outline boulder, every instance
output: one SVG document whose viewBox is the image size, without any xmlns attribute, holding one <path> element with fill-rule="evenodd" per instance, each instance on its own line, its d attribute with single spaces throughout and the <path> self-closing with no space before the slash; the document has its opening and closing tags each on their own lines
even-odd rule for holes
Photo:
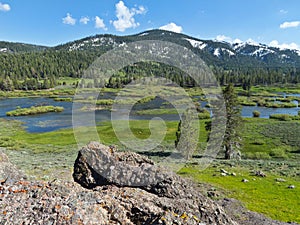
<svg viewBox="0 0 300 225">
<path fill-rule="evenodd" d="M 80 150 L 74 165 L 73 179 L 85 188 L 97 190 L 105 187 L 115 186 L 119 188 L 139 188 L 135 190 L 143 190 L 144 200 L 134 198 L 137 202 L 131 210 L 135 217 L 148 218 L 140 220 L 149 222 L 145 223 L 140 222 L 139 224 L 156 224 L 148 221 L 159 221 L 164 224 L 197 224 L 201 221 L 211 224 L 236 224 L 231 218 L 226 216 L 223 209 L 216 204 L 210 199 L 198 191 L 196 186 L 190 181 L 184 179 L 172 172 L 157 166 L 153 162 L 147 158 L 138 154 L 130 152 L 120 152 L 112 151 L 111 148 L 95 142 L 91 142 Z M 166 223 L 163 221 L 170 221 Z"/>
<path fill-rule="evenodd" d="M 0 184 L 8 183 L 11 184 L 25 178 L 25 176 L 22 172 L 18 170 L 16 166 L 11 163 L 5 153 L 0 148 Z"/>
</svg>

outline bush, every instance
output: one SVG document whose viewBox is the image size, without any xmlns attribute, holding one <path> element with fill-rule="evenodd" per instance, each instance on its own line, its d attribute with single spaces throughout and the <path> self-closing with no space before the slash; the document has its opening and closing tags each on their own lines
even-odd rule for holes
<svg viewBox="0 0 300 225">
<path fill-rule="evenodd" d="M 265 142 L 261 140 L 257 140 L 253 142 L 250 144 L 257 145 L 264 145 L 265 143 Z"/>
<path fill-rule="evenodd" d="M 210 119 L 210 112 L 206 109 L 201 109 L 203 108 L 199 109 L 198 110 L 198 117 L 200 120 L 203 119 Z"/>
<path fill-rule="evenodd" d="M 279 148 L 272 149 L 270 153 L 269 154 L 271 157 L 276 158 L 280 158 L 285 159 L 289 157 L 286 155 L 286 149 L 285 149 L 281 147 L 277 147 Z"/>
<path fill-rule="evenodd" d="M 275 119 L 283 121 L 290 121 L 292 120 L 292 116 L 291 116 L 287 114 L 273 114 L 268 117 L 271 119 Z"/>
<path fill-rule="evenodd" d="M 264 152 L 249 152 L 244 154 L 245 158 L 249 159 L 253 159 L 260 160 L 260 159 L 264 160 L 271 159 L 271 157 L 268 153 Z"/>
<path fill-rule="evenodd" d="M 207 113 L 198 113 L 198 117 L 200 120 L 205 119 L 210 119 L 210 113 L 209 112 Z"/>
<path fill-rule="evenodd" d="M 260 116 L 260 112 L 256 110 L 254 111 L 253 112 L 253 117 L 259 118 Z"/>
</svg>

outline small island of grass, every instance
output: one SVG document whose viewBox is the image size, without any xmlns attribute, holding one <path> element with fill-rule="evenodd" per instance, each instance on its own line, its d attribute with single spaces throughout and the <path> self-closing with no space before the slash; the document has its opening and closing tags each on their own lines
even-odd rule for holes
<svg viewBox="0 0 300 225">
<path fill-rule="evenodd" d="M 5 114 L 8 116 L 22 116 L 33 115 L 45 113 L 52 112 L 61 112 L 65 109 L 63 107 L 53 106 L 47 105 L 49 106 L 33 106 L 29 108 L 23 108 L 17 107 L 17 109 L 10 111 Z"/>
<path fill-rule="evenodd" d="M 72 102 L 73 99 L 70 97 L 57 97 L 53 99 L 55 100 L 53 101 L 67 102 Z"/>
</svg>

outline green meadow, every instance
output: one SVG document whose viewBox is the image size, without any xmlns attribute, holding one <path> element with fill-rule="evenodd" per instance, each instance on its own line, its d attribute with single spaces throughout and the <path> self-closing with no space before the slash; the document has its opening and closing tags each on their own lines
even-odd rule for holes
<svg viewBox="0 0 300 225">
<path fill-rule="evenodd" d="M 213 163 L 206 170 L 199 170 L 199 164 L 206 145 L 208 132 L 204 129 L 209 117 L 207 110 L 199 113 L 200 130 L 197 150 L 194 154 L 190 163 L 182 164 L 182 168 L 177 172 L 183 176 L 191 177 L 196 182 L 203 183 L 216 190 L 220 193 L 220 197 L 230 197 L 238 199 L 250 210 L 262 213 L 274 219 L 288 222 L 292 221 L 300 223 L 299 213 L 300 209 L 300 168 L 299 164 L 300 156 L 300 123 L 299 116 L 273 115 L 271 119 L 255 118 L 244 118 L 240 128 L 242 139 L 242 161 L 226 161 L 222 159 L 224 153 L 221 151 Z M 43 179 L 47 180 L 59 177 L 66 179 L 71 179 L 72 168 L 79 149 L 74 133 L 80 138 L 80 143 L 87 143 L 95 140 L 93 131 L 88 127 L 81 127 L 73 129 L 62 129 L 50 132 L 40 133 L 30 133 L 25 130 L 24 125 L 20 121 L 0 119 L 0 145 L 8 155 L 11 161 L 28 174 L 29 179 Z M 235 88 L 239 93 L 239 100 L 241 105 L 268 104 L 273 107 L 280 102 L 280 107 L 292 106 L 292 100 L 297 100 L 297 97 L 283 98 L 280 93 L 300 93 L 300 86 L 286 87 L 252 87 L 250 96 L 240 88 Z M 173 148 L 179 121 L 165 121 L 166 131 L 154 129 L 158 134 L 164 137 L 161 143 L 151 152 L 138 151 L 158 161 L 167 156 Z M 116 145 L 120 151 L 128 150 L 120 141 L 115 133 L 114 124 L 117 124 L 119 132 L 127 134 L 126 122 L 122 121 L 107 121 L 98 123 L 96 129 L 100 141 L 107 145 Z M 75 89 L 61 89 L 55 90 L 6 93 L 0 92 L 0 97 L 25 97 L 44 96 L 51 97 L 58 101 L 72 101 L 70 96 L 75 93 Z M 147 120 L 129 121 L 130 129 L 135 138 L 142 140 L 150 137 L 151 131 Z M 177 114 L 179 112 L 165 104 L 166 108 L 146 109 L 137 111 L 137 115 Z M 186 91 L 190 96 L 203 98 L 203 93 L 201 89 L 187 89 Z M 100 99 L 96 102 L 98 106 L 112 106 L 112 99 Z M 156 98 L 149 92 L 147 97 L 140 100 L 137 104 L 148 103 Z M 222 169 L 235 174 L 235 176 L 222 176 L 220 171 Z M 256 171 L 262 171 L 268 176 L 264 177 L 257 177 L 252 174 Z M 141 95 L 128 90 L 130 96 L 135 97 Z M 121 90 L 104 89 L 103 92 L 117 92 Z M 76 80 L 64 80 L 67 85 L 76 82 Z M 132 136 L 124 134 L 123 138 L 130 140 Z M 294 185 L 296 189 L 289 189 L 288 185 Z M 283 179 L 285 182 L 277 182 L 278 178 Z M 85 89 L 86 93 L 94 89 Z M 245 178 L 250 182 L 241 182 Z"/>
</svg>

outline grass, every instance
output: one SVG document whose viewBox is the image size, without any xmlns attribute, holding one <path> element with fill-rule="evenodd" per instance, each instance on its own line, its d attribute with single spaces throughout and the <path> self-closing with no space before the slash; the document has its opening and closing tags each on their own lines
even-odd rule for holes
<svg viewBox="0 0 300 225">
<path fill-rule="evenodd" d="M 248 168 L 239 165 L 234 167 L 221 164 L 207 169 L 203 171 L 199 171 L 196 166 L 185 167 L 179 171 L 179 174 L 190 176 L 197 182 L 201 182 L 208 183 L 224 191 L 228 197 L 235 198 L 243 202 L 248 209 L 254 211 L 264 214 L 274 219 L 287 222 L 292 221 L 300 223 L 300 216 L 299 212 L 300 208 L 299 203 L 300 201 L 299 190 L 295 189 L 288 189 L 287 187 L 292 184 L 300 188 L 300 178 L 291 178 L 283 177 L 288 182 L 276 182 L 277 175 L 267 173 L 267 177 L 263 178 L 256 177 L 251 174 Z M 237 174 L 236 176 L 226 176 L 224 177 L 220 175 L 220 170 L 221 168 Z M 243 178 L 249 180 L 247 183 L 241 182 Z"/>
<path fill-rule="evenodd" d="M 16 90 L 14 91 L 0 91 L 0 98 L 15 98 L 34 97 L 51 97 L 55 98 L 61 96 L 67 96 L 74 95 L 75 93 L 75 89 L 73 88 L 61 88 L 61 89 L 54 90 L 56 89 L 43 90 L 27 91 Z"/>
<path fill-rule="evenodd" d="M 293 108 L 297 107 L 297 105 L 293 103 L 289 102 L 275 103 L 267 102 L 264 106 L 268 108 Z"/>
<path fill-rule="evenodd" d="M 138 115 L 156 115 L 171 114 L 175 114 L 182 113 L 183 111 L 182 109 L 179 113 L 175 108 L 161 108 L 159 109 L 152 109 L 140 110 L 135 113 Z"/>
<path fill-rule="evenodd" d="M 244 126 L 242 133 L 243 141 L 242 156 L 260 160 L 243 160 L 239 162 L 230 162 L 218 160 L 208 169 L 201 171 L 195 166 L 188 166 L 181 169 L 179 173 L 186 176 L 191 176 L 195 181 L 208 183 L 223 191 L 227 196 L 241 200 L 248 209 L 262 213 L 276 220 L 300 222 L 299 213 L 299 189 L 300 185 L 299 172 L 299 145 L 300 127 L 299 121 L 282 121 L 258 118 L 248 118 L 243 120 Z M 46 133 L 26 133 L 20 121 L 9 121 L 1 119 L 0 124 L 0 147 L 6 147 L 9 156 L 13 162 L 32 176 L 47 179 L 60 175 L 70 174 L 77 154 L 78 148 L 72 129 L 64 129 Z M 120 150 L 126 149 L 116 136 L 111 122 L 100 122 L 97 127 L 97 131 L 101 140 L 105 144 L 116 144 Z M 149 121 L 130 121 L 130 128 L 136 138 L 147 139 L 151 133 L 149 127 Z M 161 146 L 174 146 L 175 135 L 179 121 L 166 121 L 167 131 Z M 197 158 L 205 148 L 207 137 L 207 133 L 204 127 L 207 120 L 200 120 L 199 151 L 193 161 L 197 162 Z M 74 131 L 80 133 L 83 143 L 89 142 L 94 135 L 89 127 L 80 127 Z M 267 178 L 259 178 L 251 175 L 251 170 L 262 170 L 267 173 Z M 219 172 L 221 168 L 231 172 L 235 172 L 237 176 L 222 177 Z M 121 132 L 125 133 L 125 123 L 121 121 L 116 121 Z M 276 183 L 275 178 L 283 178 L 288 182 Z M 288 189 L 287 185 L 295 185 L 296 189 Z M 242 179 L 249 179 L 248 183 L 241 182 Z"/>
<path fill-rule="evenodd" d="M 286 121 L 269 119 L 257 118 L 244 118 L 244 127 L 242 132 L 243 142 L 243 146 L 242 150 L 243 158 L 256 159 L 287 159 L 296 161 L 300 159 L 299 151 L 300 141 L 299 137 L 300 135 L 300 122 L 297 120 L 292 120 Z"/>
<path fill-rule="evenodd" d="M 53 106 L 33 106 L 29 108 L 19 108 L 19 107 L 15 110 L 10 111 L 5 114 L 8 116 L 24 116 L 40 114 L 51 112 L 61 112 L 65 109 L 63 107 Z"/>
</svg>

